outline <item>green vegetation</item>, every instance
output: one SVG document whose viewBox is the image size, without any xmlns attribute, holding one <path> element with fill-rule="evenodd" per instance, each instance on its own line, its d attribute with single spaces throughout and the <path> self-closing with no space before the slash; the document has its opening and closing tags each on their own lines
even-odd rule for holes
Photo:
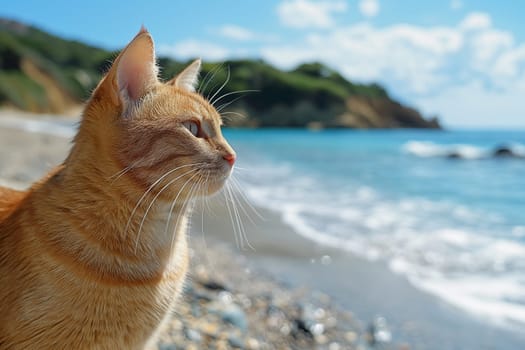
<svg viewBox="0 0 525 350">
<path fill-rule="evenodd" d="M 334 70 L 319 63 L 304 63 L 292 71 L 284 72 L 260 60 L 238 60 L 221 63 L 205 63 L 203 68 L 200 92 L 209 98 L 214 97 L 216 107 L 222 111 L 226 117 L 242 114 L 247 118 L 233 118 L 232 125 L 303 127 L 310 125 L 329 127 L 437 127 L 438 123 L 425 121 L 416 111 L 408 109 L 391 100 L 385 90 L 377 84 L 356 84 L 347 80 Z M 0 19 L 0 105 L 10 105 L 25 110 L 40 112 L 58 112 L 67 104 L 79 103 L 87 98 L 96 85 L 116 53 L 54 36 L 35 28 L 13 21 Z M 189 62 L 178 62 L 162 56 L 159 61 L 162 79 L 169 79 L 180 71 Z M 51 90 L 60 92 L 60 101 L 52 97 Z M 215 96 L 215 92 L 222 87 L 221 92 Z"/>
<path fill-rule="evenodd" d="M 48 86 L 42 86 L 42 82 L 38 82 L 24 67 L 24 63 L 29 62 L 40 71 L 56 83 L 56 87 L 63 92 L 67 100 L 73 103 L 85 100 L 100 78 L 102 70 L 115 54 L 105 50 L 89 46 L 79 42 L 62 39 L 32 27 L 17 22 L 0 19 L 0 68 L 2 72 L 0 76 L 0 103 L 13 105 L 21 109 L 39 112 L 53 111 L 52 101 L 48 99 L 45 90 Z"/>
<path fill-rule="evenodd" d="M 44 91 L 43 87 L 33 81 L 28 77 L 22 73 L 17 71 L 0 71 L 0 101 L 10 101 L 16 106 L 24 110 L 35 111 L 45 109 L 47 104 L 45 91 Z"/>
<path fill-rule="evenodd" d="M 228 71 L 231 77 L 221 93 L 226 94 L 249 90 L 243 97 L 231 105 L 232 109 L 240 111 L 244 115 L 250 116 L 254 125 L 263 126 L 280 126 L 301 127 L 314 122 L 319 122 L 326 126 L 337 126 L 337 116 L 342 114 L 346 108 L 346 101 L 349 95 L 358 95 L 376 98 L 387 98 L 387 93 L 377 85 L 363 85 L 353 84 L 349 82 L 336 72 L 319 63 L 304 64 L 289 72 L 283 72 L 262 61 L 251 60 L 225 61 L 222 67 L 214 73 L 213 68 L 217 69 L 217 65 L 205 65 L 203 69 L 204 76 L 215 73 L 214 81 L 206 86 L 203 92 L 205 96 L 212 94 L 228 77 Z M 217 102 L 217 107 L 229 100 Z M 237 122 L 247 122 L 241 120 Z"/>
</svg>

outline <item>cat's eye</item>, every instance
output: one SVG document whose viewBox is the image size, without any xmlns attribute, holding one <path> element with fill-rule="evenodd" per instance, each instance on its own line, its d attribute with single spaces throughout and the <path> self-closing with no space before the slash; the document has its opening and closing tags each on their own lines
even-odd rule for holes
<svg viewBox="0 0 525 350">
<path fill-rule="evenodd" d="M 199 126 L 197 122 L 193 121 L 185 121 L 187 122 L 183 122 L 183 126 L 189 130 L 195 137 L 198 137 L 199 135 Z"/>
</svg>

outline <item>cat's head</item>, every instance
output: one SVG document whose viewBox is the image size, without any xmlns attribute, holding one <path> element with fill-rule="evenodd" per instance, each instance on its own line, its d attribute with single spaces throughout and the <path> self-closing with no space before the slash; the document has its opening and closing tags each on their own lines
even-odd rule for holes
<svg viewBox="0 0 525 350">
<path fill-rule="evenodd" d="M 200 60 L 196 60 L 171 80 L 164 82 L 159 81 L 152 36 L 143 28 L 119 55 L 106 75 L 95 90 L 85 110 L 80 131 L 91 135 L 91 140 L 96 143 L 100 153 L 101 161 L 114 162 L 124 175 L 132 177 L 137 184 L 145 189 L 154 186 L 156 190 L 164 189 L 163 197 L 182 196 L 213 193 L 220 189 L 232 171 L 236 156 L 234 151 L 221 134 L 222 121 L 218 112 L 208 101 L 195 91 L 201 66 Z"/>
</svg>

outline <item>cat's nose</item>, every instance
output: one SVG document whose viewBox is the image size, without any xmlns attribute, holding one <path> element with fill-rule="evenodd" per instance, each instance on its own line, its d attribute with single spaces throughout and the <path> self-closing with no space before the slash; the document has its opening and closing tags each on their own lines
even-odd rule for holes
<svg viewBox="0 0 525 350">
<path fill-rule="evenodd" d="M 236 159 L 236 155 L 231 153 L 229 153 L 223 156 L 223 157 L 232 167 L 234 164 Z"/>
</svg>

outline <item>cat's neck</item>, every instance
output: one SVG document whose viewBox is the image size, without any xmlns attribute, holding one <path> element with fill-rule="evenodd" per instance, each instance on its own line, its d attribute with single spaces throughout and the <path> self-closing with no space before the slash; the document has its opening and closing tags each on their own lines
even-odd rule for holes
<svg viewBox="0 0 525 350">
<path fill-rule="evenodd" d="M 126 176 L 121 176 L 117 181 L 113 175 L 118 173 L 118 166 L 111 167 L 106 164 L 103 168 L 97 165 L 100 161 L 88 160 L 84 159 L 82 164 L 78 162 L 70 162 L 58 170 L 33 190 L 33 195 L 46 204 L 34 208 L 34 215 L 41 218 L 43 223 L 51 221 L 57 229 L 46 232 L 48 240 L 57 243 L 61 251 L 78 259 L 89 265 L 95 264 L 98 268 L 110 270 L 114 268 L 113 264 L 117 261 L 122 270 L 117 272 L 127 280 L 139 276 L 156 276 L 167 268 L 177 251 L 186 249 L 185 231 L 191 203 L 169 203 L 156 198 L 155 192 L 144 195 L 147 189 L 141 188 Z M 53 217 L 49 217 L 51 212 L 65 214 Z M 85 170 L 87 166 L 90 170 L 89 176 Z"/>
</svg>

